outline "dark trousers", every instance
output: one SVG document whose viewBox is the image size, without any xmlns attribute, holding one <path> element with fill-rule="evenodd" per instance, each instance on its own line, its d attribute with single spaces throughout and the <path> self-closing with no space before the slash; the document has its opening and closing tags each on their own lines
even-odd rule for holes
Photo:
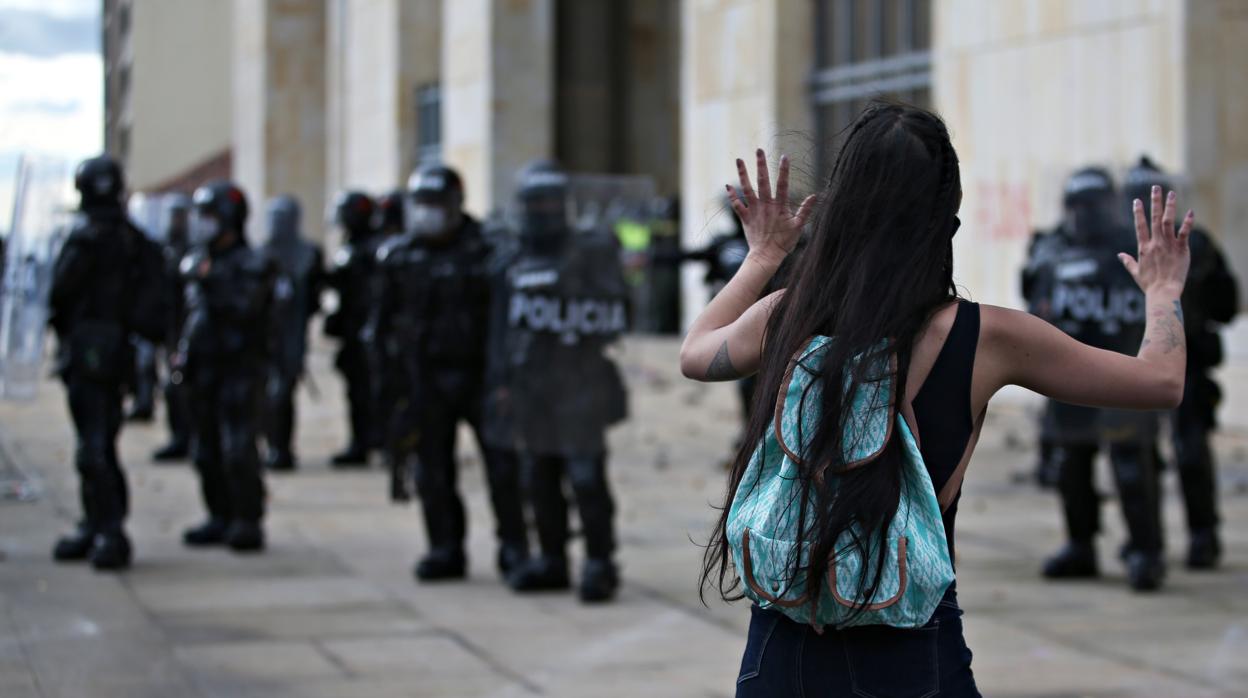
<svg viewBox="0 0 1248 698">
<path fill-rule="evenodd" d="M 270 461 L 293 458 L 293 443 L 295 420 L 295 392 L 298 381 L 285 375 L 279 370 L 273 369 L 267 379 L 265 391 L 265 438 Z"/>
<path fill-rule="evenodd" d="M 459 422 L 467 421 L 472 428 L 484 463 L 496 525 L 496 536 L 501 544 L 527 550 L 527 538 L 520 491 L 517 459 L 512 453 L 487 446 L 482 439 L 482 392 L 478 387 L 480 370 L 453 368 L 422 372 L 427 384 L 416 413 L 418 438 L 416 445 L 416 483 L 431 548 L 440 551 L 462 551 L 466 530 L 465 509 L 457 487 L 456 440 Z"/>
<path fill-rule="evenodd" d="M 191 431 L 191 420 L 188 392 L 187 386 L 183 383 L 174 383 L 171 377 L 167 377 L 163 387 L 163 391 L 166 407 L 166 415 L 171 441 L 177 444 L 189 444 Z M 172 367 L 168 366 L 170 375 L 173 373 Z"/>
<path fill-rule="evenodd" d="M 1152 445 L 1131 442 L 1110 444 L 1109 455 L 1123 513 L 1129 533 L 1128 548 L 1157 554 L 1162 548 L 1156 452 Z M 1058 488 L 1061 496 L 1069 537 L 1074 542 L 1090 544 L 1100 529 L 1100 499 L 1094 487 L 1094 463 L 1098 448 L 1096 444 L 1058 445 L 1055 450 L 1059 471 Z"/>
<path fill-rule="evenodd" d="M 980 696 L 971 669 L 972 654 L 964 641 L 960 609 L 943 600 L 929 623 L 920 629 L 902 629 L 883 626 L 868 626 L 816 633 L 809 625 L 797 623 L 777 611 L 751 607 L 751 621 L 736 688 L 737 698 L 793 696 L 908 696 L 972 698 Z"/>
<path fill-rule="evenodd" d="M 1189 532 L 1216 528 L 1219 522 L 1216 497 L 1216 474 L 1214 457 L 1209 441 L 1209 434 L 1213 427 L 1213 407 L 1205 397 L 1210 379 L 1202 374 L 1189 374 L 1184 399 L 1173 415 L 1173 444 L 1176 456 L 1176 463 L 1186 510 Z"/>
<path fill-rule="evenodd" d="M 564 488 L 565 478 L 573 493 L 584 533 L 587 557 L 595 559 L 610 559 L 615 549 L 614 515 L 615 507 L 606 474 L 606 453 L 587 456 L 532 455 L 525 458 L 525 489 L 532 508 L 543 556 L 561 558 L 566 556 L 566 546 L 570 536 L 568 518 L 568 503 Z"/>
<path fill-rule="evenodd" d="M 75 465 L 80 477 L 80 495 L 84 524 L 95 533 L 120 533 L 128 511 L 128 493 L 127 484 L 117 456 L 116 443 L 122 419 L 122 391 L 119 384 L 74 377 L 71 373 L 67 380 L 67 395 L 70 412 L 76 431 Z"/>
<path fill-rule="evenodd" d="M 357 341 L 349 341 L 344 344 L 337 354 L 335 365 L 341 373 L 346 384 L 346 388 L 352 446 L 361 449 L 374 448 L 377 431 L 372 421 L 372 410 L 375 401 L 374 384 L 370 376 L 370 365 L 368 348 L 364 343 Z"/>
<path fill-rule="evenodd" d="M 142 413 L 150 413 L 154 409 L 156 388 L 158 380 L 156 354 L 156 348 L 150 341 L 135 337 L 131 341 L 134 348 L 135 364 L 132 411 Z"/>
<path fill-rule="evenodd" d="M 263 517 L 265 492 L 260 467 L 257 446 L 258 395 L 259 379 L 257 372 L 239 369 L 233 372 L 221 372 L 215 380 L 196 383 L 193 398 L 195 422 L 192 457 L 201 481 L 201 493 L 210 516 L 221 521 L 241 520 L 256 523 Z"/>
</svg>

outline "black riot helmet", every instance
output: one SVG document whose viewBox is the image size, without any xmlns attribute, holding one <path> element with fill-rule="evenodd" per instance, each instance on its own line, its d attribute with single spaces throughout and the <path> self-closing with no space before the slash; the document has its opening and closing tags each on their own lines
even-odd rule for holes
<svg viewBox="0 0 1248 698">
<path fill-rule="evenodd" d="M 556 162 L 545 159 L 532 161 L 522 168 L 518 176 L 516 196 L 521 237 L 525 244 L 538 251 L 547 251 L 559 248 L 570 232 L 568 204 L 570 190 L 568 176 Z"/>
<path fill-rule="evenodd" d="M 1118 220 L 1114 208 L 1116 198 L 1113 180 L 1105 169 L 1097 167 L 1087 167 L 1074 172 L 1066 182 L 1063 195 L 1065 214 L 1064 226 L 1073 241 L 1084 243 L 1094 243 L 1106 241 L 1110 238 Z"/>
<path fill-rule="evenodd" d="M 449 239 L 461 227 L 464 192 L 462 180 L 455 170 L 444 165 L 433 165 L 419 168 L 413 172 L 408 181 L 404 215 L 407 230 L 416 236 L 432 241 Z"/>
<path fill-rule="evenodd" d="M 124 189 L 124 178 L 120 164 L 109 155 L 104 154 L 81 161 L 75 172 L 74 184 L 81 197 L 81 209 L 107 207 L 119 207 Z"/>
<path fill-rule="evenodd" d="M 1145 203 L 1144 209 L 1147 216 L 1149 209 L 1149 204 L 1152 186 L 1161 186 L 1164 191 L 1173 188 L 1173 183 L 1167 175 L 1147 156 L 1143 155 L 1135 165 L 1129 169 L 1124 180 L 1123 195 L 1126 200 L 1126 210 L 1130 211 L 1133 200 L 1138 199 Z"/>
<path fill-rule="evenodd" d="M 375 229 L 387 235 L 404 232 L 404 191 L 400 189 L 394 189 L 377 198 L 373 224 Z"/>
<path fill-rule="evenodd" d="M 228 180 L 217 180 L 197 188 L 192 197 L 192 209 L 190 223 L 190 236 L 192 244 L 209 245 L 215 242 L 226 232 L 234 232 L 237 241 L 242 241 L 244 229 L 248 215 L 248 205 L 245 195 L 238 186 Z"/>
<path fill-rule="evenodd" d="M 372 222 L 375 206 L 373 200 L 366 194 L 356 191 L 345 191 L 339 194 L 335 202 L 335 220 L 346 232 L 349 240 L 356 240 L 365 237 L 373 231 Z"/>
</svg>

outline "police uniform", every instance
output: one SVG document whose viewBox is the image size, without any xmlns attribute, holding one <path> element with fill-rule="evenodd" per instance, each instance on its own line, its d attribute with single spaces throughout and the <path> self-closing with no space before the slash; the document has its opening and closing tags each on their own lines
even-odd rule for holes
<svg viewBox="0 0 1248 698">
<path fill-rule="evenodd" d="M 96 569 L 118 569 L 131 564 L 131 546 L 122 527 L 128 511 L 128 491 L 116 450 L 116 438 L 121 427 L 123 390 L 133 373 L 134 359 L 128 339 L 133 333 L 154 340 L 161 336 L 161 251 L 127 220 L 119 200 L 124 189 L 120 167 L 106 155 L 84 161 L 76 171 L 75 184 L 82 197 L 82 207 L 55 264 L 50 298 L 51 320 L 59 341 L 58 371 L 67 388 L 68 402 L 77 437 L 74 461 L 80 477 L 80 493 L 83 516 L 75 532 L 58 540 L 53 556 L 60 561 L 89 559 Z"/>
<path fill-rule="evenodd" d="M 265 547 L 261 523 L 265 509 L 265 492 L 257 444 L 262 393 L 273 325 L 271 317 L 275 269 L 267 256 L 249 247 L 242 233 L 246 218 L 246 202 L 240 189 L 227 182 L 214 182 L 195 191 L 192 236 L 197 248 L 182 262 L 186 288 L 187 318 L 179 345 L 181 369 L 191 393 L 194 419 L 193 460 L 201 480 L 201 491 L 208 515 L 206 522 L 184 532 L 184 543 L 193 546 L 227 544 L 236 551 L 256 551 Z"/>
<path fill-rule="evenodd" d="M 363 334 L 376 296 L 376 256 L 379 240 L 372 226 L 374 204 L 370 198 L 360 192 L 345 192 L 338 197 L 336 208 L 336 220 L 346 233 L 346 240 L 334 255 L 327 284 L 336 291 L 339 299 L 338 309 L 325 320 L 324 330 L 327 335 L 342 341 L 335 357 L 335 366 L 342 375 L 346 384 L 350 439 L 348 446 L 330 460 L 337 466 L 357 466 L 366 464 L 368 452 L 377 444 L 378 436 L 372 413 L 375 403 L 375 382 L 370 373 L 370 356 L 372 349 Z"/>
<path fill-rule="evenodd" d="M 1045 564 L 1045 575 L 1054 578 L 1091 576 L 1098 573 L 1093 542 L 1100 528 L 1100 498 L 1094 488 L 1093 466 L 1098 448 L 1107 445 L 1129 538 L 1123 549 L 1130 583 L 1139 591 L 1158 588 L 1164 573 L 1159 496 L 1156 475 L 1158 414 L 1150 412 L 1100 409 L 1057 403 L 1053 407 L 1053 441 L 1058 481 L 1069 538 L 1068 546 Z M 1098 169 L 1076 173 L 1067 188 L 1068 242 L 1053 255 L 1052 277 L 1046 281 L 1048 319 L 1073 338 L 1092 346 L 1133 355 L 1139 350 L 1145 327 L 1145 296 L 1116 256 L 1135 241 L 1130 231 L 1116 223 L 1108 205 L 1115 200 L 1109 177 Z"/>
<path fill-rule="evenodd" d="M 484 461 L 499 542 L 498 566 L 505 575 L 527 557 L 527 540 L 515 460 L 507 452 L 493 448 L 482 439 L 486 351 L 491 288 L 486 266 L 490 250 L 483 239 L 479 223 L 462 212 L 462 186 L 455 172 L 441 166 L 419 169 L 408 182 L 408 233 L 383 247 L 381 258 L 383 287 L 378 310 L 377 333 L 397 342 L 402 390 L 395 429 L 410 436 L 399 441 L 413 445 L 417 459 L 415 480 L 429 540 L 429 552 L 416 564 L 415 575 L 422 580 L 461 578 L 467 573 L 464 547 L 467 517 L 457 488 L 456 437 L 459 424 L 466 421 L 474 430 Z"/>
<path fill-rule="evenodd" d="M 604 233 L 572 233 L 562 206 L 567 196 L 567 177 L 550 163 L 537 163 L 522 174 L 519 192 L 522 248 L 506 273 L 507 309 L 500 350 L 515 446 L 524 460 L 526 486 L 543 554 L 511 577 L 512 587 L 520 592 L 569 586 L 566 551 L 569 534 L 565 479 L 575 496 L 587 552 L 579 588 L 582 600 L 602 601 L 612 597 L 619 582 L 612 558 L 615 548 L 614 503 L 606 473 L 607 458 L 606 429 L 627 417 L 626 392 L 619 371 L 604 351 L 627 328 L 626 291 L 614 238 Z"/>
<path fill-rule="evenodd" d="M 173 362 L 186 314 L 185 292 L 180 271 L 181 261 L 189 251 L 187 220 L 189 214 L 190 198 L 184 195 L 177 195 L 168 210 L 170 219 L 166 231 L 163 252 L 164 252 L 167 292 L 166 330 L 162 340 L 164 351 L 166 372 L 163 389 L 170 441 L 152 454 L 155 462 L 169 462 L 185 459 L 189 453 L 191 436 L 191 418 L 188 392 L 181 376 L 174 370 Z"/>
<path fill-rule="evenodd" d="M 295 390 L 304 372 L 307 349 L 307 325 L 320 308 L 319 299 L 324 280 L 323 258 L 319 247 L 301 238 L 299 220 L 300 212 L 298 202 L 288 196 L 280 196 L 269 202 L 269 236 L 264 250 L 277 272 L 274 288 L 273 335 L 275 340 L 266 383 L 266 464 L 269 470 L 294 470 L 296 465 L 293 443 L 295 420 Z"/>
</svg>

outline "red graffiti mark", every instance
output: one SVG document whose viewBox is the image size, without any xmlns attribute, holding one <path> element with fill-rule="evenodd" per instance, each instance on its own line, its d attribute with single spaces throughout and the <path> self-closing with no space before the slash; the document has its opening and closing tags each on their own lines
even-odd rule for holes
<svg viewBox="0 0 1248 698">
<path fill-rule="evenodd" d="M 1029 189 L 1026 184 L 1010 182 L 981 181 L 976 184 L 976 203 L 974 217 L 976 229 L 994 239 L 1010 240 L 1027 238 L 1032 232 L 1032 213 Z"/>
</svg>

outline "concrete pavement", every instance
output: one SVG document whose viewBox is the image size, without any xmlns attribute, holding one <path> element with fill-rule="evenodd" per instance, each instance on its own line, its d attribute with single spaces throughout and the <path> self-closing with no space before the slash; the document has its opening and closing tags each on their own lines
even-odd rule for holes
<svg viewBox="0 0 1248 698">
<path fill-rule="evenodd" d="M 147 457 L 165 436 L 159 424 L 128 426 L 120 444 L 131 482 L 136 565 L 124 575 L 101 575 L 84 566 L 52 564 L 49 546 L 77 515 L 71 432 L 59 386 L 49 381 L 33 404 L 0 404 L 0 473 L 18 469 L 40 493 L 36 502 L 0 501 L 0 696 L 731 696 L 748 618 L 747 606 L 697 601 L 698 541 L 704 541 L 724 485 L 723 462 L 736 431 L 734 388 L 692 384 L 676 374 L 676 343 L 665 340 L 634 340 L 621 351 L 633 393 L 631 421 L 614 432 L 611 474 L 619 502 L 624 588 L 616 604 L 586 608 L 567 595 L 514 596 L 499 584 L 481 468 L 474 450 L 463 447 L 462 478 L 471 514 L 471 580 L 461 584 L 417 585 L 409 571 L 424 542 L 417 509 L 388 504 L 386 478 L 379 467 L 359 472 L 331 471 L 326 458 L 343 440 L 341 388 L 321 347 L 312 359 L 320 400 L 301 392 L 299 473 L 270 477 L 269 552 L 243 558 L 221 550 L 191 551 L 180 545 L 180 530 L 202 516 L 195 478 L 189 465 L 157 466 Z M 1167 519 L 1172 573 L 1163 592 L 1144 596 L 1129 593 L 1113 554 L 1123 535 L 1115 504 L 1106 503 L 1109 530 L 1101 545 L 1105 578 L 1094 583 L 1047 584 L 1037 577 L 1040 560 L 1061 542 L 1061 529 L 1054 497 L 1014 479 L 1030 462 L 1031 422 L 1015 402 L 992 415 L 968 477 L 959 520 L 959 586 L 977 679 L 986 696 L 1248 696 L 1248 440 L 1237 434 L 1220 436 L 1227 563 L 1217 574 L 1190 574 L 1178 564 L 1186 540 L 1172 476 L 1167 476 Z"/>
</svg>

